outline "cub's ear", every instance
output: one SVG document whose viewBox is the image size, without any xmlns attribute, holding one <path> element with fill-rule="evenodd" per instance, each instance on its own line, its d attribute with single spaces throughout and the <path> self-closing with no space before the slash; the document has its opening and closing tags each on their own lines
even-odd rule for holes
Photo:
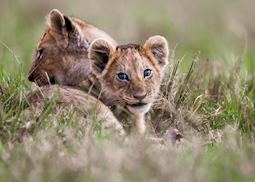
<svg viewBox="0 0 255 182">
<path fill-rule="evenodd" d="M 56 31 L 60 33 L 69 32 L 73 32 L 75 28 L 70 19 L 62 14 L 59 10 L 55 9 L 52 9 L 48 16 L 48 22 L 50 27 Z"/>
<path fill-rule="evenodd" d="M 153 57 L 158 63 L 160 67 L 164 67 L 168 62 L 169 51 L 168 44 L 167 40 L 163 37 L 158 35 L 150 37 L 146 40 L 146 41 L 143 47 L 144 47 L 146 52 L 148 56 Z"/>
<path fill-rule="evenodd" d="M 91 44 L 88 51 L 88 58 L 91 59 L 92 63 L 92 67 L 93 71 L 97 74 L 101 74 L 104 70 L 106 66 L 109 61 L 110 56 L 113 54 L 114 50 L 114 48 L 112 44 L 103 39 L 95 39 Z"/>
</svg>

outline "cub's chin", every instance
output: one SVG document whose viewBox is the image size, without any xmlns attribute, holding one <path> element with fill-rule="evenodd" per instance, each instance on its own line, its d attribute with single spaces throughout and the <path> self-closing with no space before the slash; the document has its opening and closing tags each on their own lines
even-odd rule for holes
<svg viewBox="0 0 255 182">
<path fill-rule="evenodd" d="M 152 104 L 153 103 L 139 103 L 137 104 L 127 105 L 127 108 L 131 113 L 136 114 L 140 114 L 147 113 L 149 110 Z"/>
</svg>

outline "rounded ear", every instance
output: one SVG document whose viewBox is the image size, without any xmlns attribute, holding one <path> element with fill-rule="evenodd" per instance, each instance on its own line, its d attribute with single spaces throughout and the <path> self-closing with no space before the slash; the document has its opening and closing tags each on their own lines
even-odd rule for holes
<svg viewBox="0 0 255 182">
<path fill-rule="evenodd" d="M 58 32 L 63 33 L 64 31 L 71 32 L 74 30 L 74 27 L 71 20 L 67 17 L 62 14 L 59 10 L 55 9 L 53 9 L 49 14 L 48 18 L 49 26 L 53 29 Z"/>
<path fill-rule="evenodd" d="M 112 55 L 113 54 L 114 48 L 110 43 L 103 39 L 95 39 L 91 44 L 88 51 L 88 58 L 91 59 L 92 65 L 92 70 L 97 74 L 101 74 L 104 70 L 105 69 L 107 64 L 109 61 L 110 55 Z"/>
<path fill-rule="evenodd" d="M 160 67 L 164 67 L 168 62 L 169 51 L 168 44 L 167 40 L 162 36 L 157 35 L 155 36 L 149 37 L 146 41 L 143 47 L 148 55 L 149 56 L 154 58 L 157 62 Z"/>
</svg>

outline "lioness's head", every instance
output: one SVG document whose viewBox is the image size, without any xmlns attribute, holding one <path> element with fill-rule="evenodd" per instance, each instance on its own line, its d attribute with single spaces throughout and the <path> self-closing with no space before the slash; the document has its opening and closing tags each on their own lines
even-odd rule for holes
<svg viewBox="0 0 255 182">
<path fill-rule="evenodd" d="M 36 51 L 31 68 L 29 72 L 28 80 L 36 83 L 40 86 L 42 86 L 50 83 L 54 84 L 55 82 L 59 84 L 69 85 L 73 85 L 77 83 L 82 80 L 84 76 L 82 74 L 86 74 L 86 69 L 89 69 L 89 64 L 83 64 L 84 60 L 87 59 L 87 51 L 89 44 L 83 36 L 80 29 L 79 25 L 74 21 L 70 18 L 65 16 L 58 10 L 54 9 L 49 13 L 48 18 L 48 26 L 45 32 L 37 46 Z"/>
<path fill-rule="evenodd" d="M 105 97 L 114 103 L 118 103 L 123 106 L 127 107 L 129 111 L 135 114 L 138 113 L 146 113 L 157 95 L 160 87 L 160 81 L 163 75 L 165 67 L 168 61 L 169 50 L 168 49 L 168 44 L 165 38 L 161 36 L 152 36 L 145 42 L 143 46 L 132 44 L 120 45 L 115 47 L 105 40 L 99 39 L 94 41 L 90 46 L 88 56 L 92 61 L 92 70 L 101 84 L 103 91 Z"/>
</svg>

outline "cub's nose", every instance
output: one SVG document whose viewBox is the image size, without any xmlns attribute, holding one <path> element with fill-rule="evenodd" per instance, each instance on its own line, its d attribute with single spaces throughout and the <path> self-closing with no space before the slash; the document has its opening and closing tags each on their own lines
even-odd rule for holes
<svg viewBox="0 0 255 182">
<path fill-rule="evenodd" d="M 32 82 L 35 80 L 33 79 L 35 79 L 33 74 L 31 74 L 28 76 L 28 80 Z"/>
<path fill-rule="evenodd" d="M 142 100 L 146 97 L 147 93 L 143 94 L 145 93 L 141 94 L 133 94 L 133 97 L 140 101 Z"/>
</svg>

